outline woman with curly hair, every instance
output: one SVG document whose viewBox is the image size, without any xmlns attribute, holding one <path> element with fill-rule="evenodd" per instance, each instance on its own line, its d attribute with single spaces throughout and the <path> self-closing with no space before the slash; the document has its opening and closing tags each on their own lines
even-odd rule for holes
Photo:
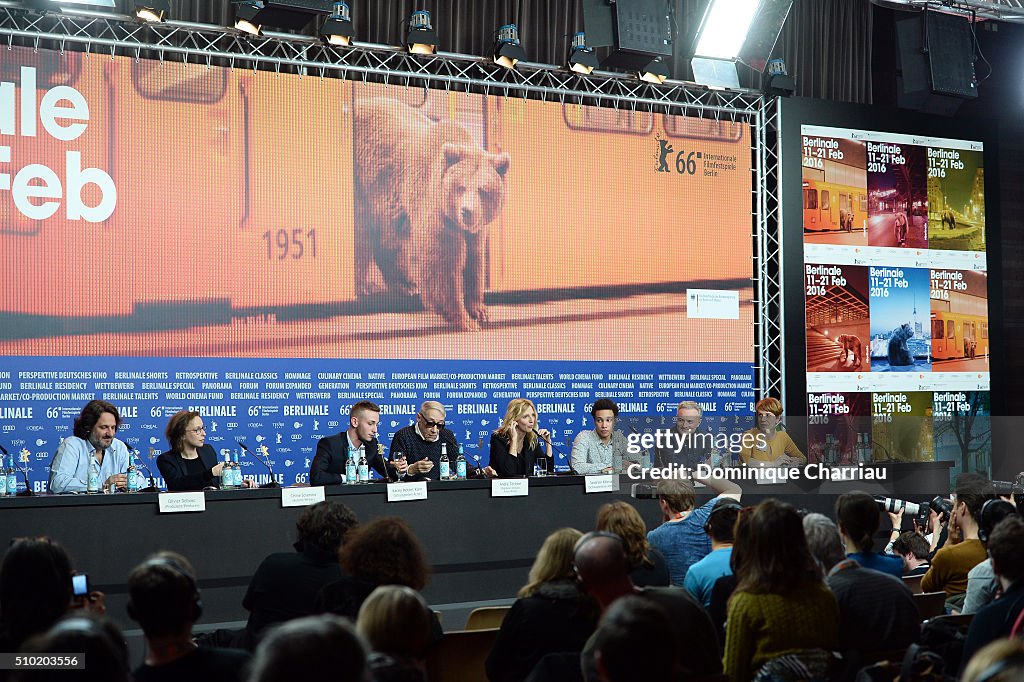
<svg viewBox="0 0 1024 682">
<path fill-rule="evenodd" d="M 646 526 L 638 511 L 631 505 L 621 500 L 603 505 L 597 512 L 596 530 L 613 533 L 622 538 L 628 556 L 632 566 L 630 577 L 636 586 L 670 586 L 671 576 L 665 557 L 648 543 Z"/>
<path fill-rule="evenodd" d="M 339 552 L 339 556 L 343 577 L 327 585 L 320 592 L 317 602 L 319 611 L 327 611 L 355 620 L 363 602 L 378 585 L 404 585 L 420 592 L 429 582 L 430 568 L 423 546 L 407 524 L 399 517 L 381 517 L 357 528 L 349 533 Z"/>
</svg>

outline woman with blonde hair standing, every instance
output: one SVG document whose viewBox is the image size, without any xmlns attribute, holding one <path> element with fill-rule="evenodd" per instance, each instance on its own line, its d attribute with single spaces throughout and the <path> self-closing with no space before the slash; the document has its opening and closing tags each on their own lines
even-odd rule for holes
<svg viewBox="0 0 1024 682">
<path fill-rule="evenodd" d="M 537 411 L 533 402 L 524 398 L 518 398 L 510 401 L 501 425 L 490 437 L 490 465 L 499 477 L 520 477 L 532 475 L 538 458 L 548 458 L 542 469 L 548 472 L 553 454 L 550 432 L 545 428 L 537 429 Z M 545 447 L 541 446 L 541 441 L 545 442 Z"/>
</svg>

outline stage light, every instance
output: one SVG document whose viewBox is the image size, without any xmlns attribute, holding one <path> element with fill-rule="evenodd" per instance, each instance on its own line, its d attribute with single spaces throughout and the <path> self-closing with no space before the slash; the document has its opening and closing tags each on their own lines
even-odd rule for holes
<svg viewBox="0 0 1024 682">
<path fill-rule="evenodd" d="M 436 52 L 439 40 L 431 25 L 430 11 L 420 10 L 412 13 L 409 20 L 409 25 L 406 38 L 406 44 L 411 54 L 431 55 Z"/>
<path fill-rule="evenodd" d="M 510 69 L 514 68 L 518 62 L 527 58 L 521 44 L 517 24 L 507 24 L 498 29 L 493 59 L 496 64 Z"/>
<path fill-rule="evenodd" d="M 337 46 L 349 46 L 354 35 L 354 31 L 348 3 L 340 0 L 334 3 L 332 12 L 322 27 L 320 33 L 322 39 L 329 44 Z"/>
<path fill-rule="evenodd" d="M 136 0 L 135 5 L 135 11 L 137 18 L 145 22 L 163 22 L 169 10 L 170 0 Z"/>
<path fill-rule="evenodd" d="M 768 61 L 766 69 L 763 75 L 763 92 L 769 96 L 788 97 L 794 93 L 795 89 L 795 81 L 788 75 L 788 71 L 784 60 L 780 59 L 774 59 Z"/>
<path fill-rule="evenodd" d="M 261 25 L 258 21 L 258 16 L 263 7 L 262 3 L 257 0 L 247 0 L 235 3 L 235 22 L 234 27 L 239 30 L 254 36 L 258 36 L 261 32 Z"/>
<path fill-rule="evenodd" d="M 641 81 L 653 84 L 663 84 L 668 78 L 670 74 L 667 66 L 660 57 L 653 60 L 638 73 L 638 76 Z"/>
<path fill-rule="evenodd" d="M 583 32 L 577 32 L 574 36 L 572 40 L 570 52 L 568 59 L 568 65 L 571 70 L 577 73 L 588 75 L 598 66 L 598 61 L 593 48 L 586 46 L 585 35 Z"/>
<path fill-rule="evenodd" d="M 694 56 L 729 60 L 737 58 L 761 0 L 712 0 L 708 6 L 702 23 L 697 35 L 697 41 Z"/>
</svg>

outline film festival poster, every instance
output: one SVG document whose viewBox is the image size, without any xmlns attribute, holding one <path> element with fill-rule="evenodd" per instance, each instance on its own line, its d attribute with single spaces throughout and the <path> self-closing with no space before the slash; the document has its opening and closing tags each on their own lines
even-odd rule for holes
<svg viewBox="0 0 1024 682">
<path fill-rule="evenodd" d="M 872 392 L 871 397 L 872 429 L 872 462 L 934 462 L 933 441 L 933 393 L 926 391 L 906 392 Z"/>
<path fill-rule="evenodd" d="M 929 240 L 929 248 L 934 249 L 984 252 L 986 248 L 985 227 L 985 205 L 983 152 L 979 149 L 964 149 L 937 147 L 928 147 L 927 152 L 927 185 Z"/>
<path fill-rule="evenodd" d="M 871 372 L 928 372 L 931 368 L 931 330 L 928 320 L 930 313 L 929 300 L 929 269 L 895 266 L 871 266 L 869 270 L 869 292 L 871 348 Z"/>
<path fill-rule="evenodd" d="M 803 135 L 803 149 L 802 176 L 804 243 L 840 244 L 854 246 L 868 245 L 868 209 L 865 142 L 846 138 L 814 135 Z"/>
<path fill-rule="evenodd" d="M 868 372 L 871 366 L 868 266 L 805 264 L 805 283 L 807 372 Z"/>
<path fill-rule="evenodd" d="M 855 466 L 860 463 L 872 462 L 871 451 L 872 421 L 871 416 L 871 394 L 866 392 L 825 392 L 808 394 L 808 464 L 820 463 L 830 466 Z"/>
<path fill-rule="evenodd" d="M 928 209 L 925 164 L 925 149 L 921 146 L 891 142 L 876 142 L 868 141 L 867 146 L 868 227 L 868 246 L 926 249 L 928 245 Z"/>
</svg>

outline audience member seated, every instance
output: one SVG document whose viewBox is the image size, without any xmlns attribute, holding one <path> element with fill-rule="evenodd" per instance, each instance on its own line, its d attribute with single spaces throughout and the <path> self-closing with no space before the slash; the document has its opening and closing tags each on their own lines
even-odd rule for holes
<svg viewBox="0 0 1024 682">
<path fill-rule="evenodd" d="M 637 596 L 628 595 L 618 600 L 608 608 L 595 635 L 594 662 L 599 678 L 603 682 L 633 682 L 637 680 L 666 680 L 673 679 L 677 655 L 684 655 L 682 650 L 676 649 L 671 632 L 672 625 L 667 612 L 658 604 Z"/>
<path fill-rule="evenodd" d="M 922 579 L 921 588 L 924 592 L 945 591 L 947 598 L 947 606 L 958 610 L 962 608 L 967 586 L 967 578 L 969 571 L 987 558 L 986 551 L 978 537 L 977 519 L 985 501 L 992 498 L 992 484 L 982 475 L 971 473 L 962 473 L 956 478 L 954 504 L 948 523 L 950 535 L 945 544 L 933 556 L 930 568 Z"/>
<path fill-rule="evenodd" d="M 134 682 L 175 682 L 181 680 L 200 682 L 241 681 L 245 679 L 245 667 L 249 659 L 249 654 L 236 650 L 198 647 L 193 641 L 192 626 L 202 615 L 202 604 L 193 568 L 183 556 L 169 552 L 161 552 L 150 557 L 132 571 L 128 578 L 128 615 L 140 625 L 147 643 L 147 652 L 144 662 L 134 673 Z"/>
<path fill-rule="evenodd" d="M 532 476 L 538 459 L 546 459 L 545 469 L 550 470 L 554 454 L 550 440 L 551 435 L 547 428 L 538 429 L 538 420 L 536 408 L 531 400 L 524 398 L 516 398 L 509 402 L 505 415 L 499 428 L 491 435 L 489 449 L 490 465 L 494 475 L 501 477 L 513 477 Z"/>
<path fill-rule="evenodd" d="M 713 587 L 719 578 L 733 573 L 730 564 L 733 545 L 733 530 L 741 508 L 738 502 L 728 498 L 718 500 L 704 526 L 705 532 L 711 540 L 711 552 L 688 569 L 683 585 L 706 609 L 710 606 Z"/>
<path fill-rule="evenodd" d="M 920 617 L 911 592 L 900 578 L 862 567 L 853 559 L 845 557 L 843 544 L 837 526 L 824 515 L 813 513 L 804 517 L 803 526 L 810 552 L 819 561 L 826 573 L 826 583 L 835 596 L 839 609 L 839 641 L 844 660 L 848 662 L 847 679 L 852 679 L 861 662 L 863 653 L 901 649 L 916 641 L 920 632 Z"/>
<path fill-rule="evenodd" d="M 985 646 L 968 662 L 961 678 L 961 682 L 1020 682 L 1024 677 L 1024 640 L 1017 638 L 1012 639 L 1000 639 Z"/>
<path fill-rule="evenodd" d="M 70 610 L 77 606 L 101 615 L 105 612 L 102 593 L 96 592 L 73 601 L 72 590 L 72 569 L 71 558 L 63 547 L 45 537 L 15 539 L 8 549 L 0 566 L 0 652 L 17 652 L 28 637 L 45 632 Z"/>
<path fill-rule="evenodd" d="M 648 543 L 646 526 L 638 511 L 631 505 L 621 500 L 603 505 L 598 511 L 595 530 L 604 531 L 620 536 L 625 544 L 627 555 L 633 568 L 630 576 L 633 583 L 638 586 L 667 586 L 671 584 L 669 571 L 665 557 Z"/>
<path fill-rule="evenodd" d="M 331 615 L 321 615 L 296 619 L 283 624 L 272 630 L 258 647 L 254 657 L 249 682 L 365 682 L 368 678 L 366 646 L 348 620 Z"/>
<path fill-rule="evenodd" d="M 426 682 L 425 665 L 427 652 L 432 640 L 433 618 L 430 610 L 420 594 L 409 587 L 398 585 L 385 585 L 376 588 L 364 602 L 359 611 L 357 622 L 357 630 L 365 639 L 371 651 L 368 660 L 371 675 L 374 682 Z"/>
<path fill-rule="evenodd" d="M 662 553 L 668 563 L 672 584 L 680 587 L 684 585 L 686 573 L 691 566 L 709 554 L 711 550 L 711 542 L 704 530 L 704 526 L 719 498 L 726 497 L 739 501 L 742 491 L 737 484 L 723 478 L 719 479 L 697 479 L 715 493 L 716 497 L 699 507 L 695 507 L 696 495 L 693 482 L 676 479 L 664 479 L 658 483 L 659 504 L 663 517 L 663 523 L 648 533 L 647 538 L 651 545 Z"/>
<path fill-rule="evenodd" d="M 758 401 L 755 405 L 756 427 L 744 432 L 744 444 L 750 444 L 740 448 L 739 457 L 742 462 L 750 466 L 790 467 L 806 464 L 806 457 L 788 434 L 780 429 L 783 404 L 773 396 Z"/>
<path fill-rule="evenodd" d="M 722 663 L 718 656 L 719 649 L 714 627 L 705 611 L 685 590 L 672 587 L 635 587 L 630 579 L 631 566 L 622 539 L 613 534 L 598 531 L 584 535 L 577 543 L 574 555 L 574 568 L 583 589 L 597 600 L 602 609 L 606 610 L 617 600 L 628 595 L 638 596 L 657 604 L 668 613 L 677 654 L 675 678 L 719 674 Z M 585 679 L 589 682 L 601 679 L 594 664 L 595 636 L 590 637 L 581 655 L 581 662 Z"/>
<path fill-rule="evenodd" d="M 988 540 L 988 552 L 991 557 L 993 569 L 1003 591 L 1002 596 L 979 610 L 971 621 L 963 651 L 961 661 L 969 661 L 973 655 L 990 642 L 1009 636 L 1016 621 L 1024 607 L 1024 518 L 1014 515 L 1003 519 L 995 528 Z"/>
<path fill-rule="evenodd" d="M 595 401 L 591 409 L 594 429 L 578 433 L 572 444 L 571 457 L 571 467 L 574 472 L 581 475 L 622 472 L 625 465 L 624 460 L 628 461 L 631 457 L 627 452 L 627 441 L 623 433 L 615 428 L 619 408 L 615 402 L 607 398 L 602 398 Z"/>
<path fill-rule="evenodd" d="M 397 517 L 380 517 L 351 531 L 339 553 L 342 577 L 324 587 L 318 595 L 316 606 L 318 612 L 331 612 L 354 620 L 365 600 L 377 586 L 391 584 L 404 585 L 421 592 L 429 580 L 430 568 L 423 546 L 405 522 Z"/>
<path fill-rule="evenodd" d="M 297 541 L 294 546 L 297 551 L 271 554 L 262 561 L 251 580 L 242 604 L 250 613 L 247 625 L 235 645 L 253 651 L 267 628 L 281 622 L 317 613 L 316 598 L 322 588 L 343 577 L 338 561 L 338 553 L 345 537 L 358 523 L 355 513 L 341 502 L 323 501 L 306 508 L 296 521 Z"/>
<path fill-rule="evenodd" d="M 34 636 L 25 642 L 21 652 L 30 655 L 76 654 L 84 658 L 85 670 L 35 669 L 25 669 L 12 672 L 9 678 L 10 682 L 58 682 L 62 680 L 73 680 L 85 682 L 128 682 L 132 679 L 129 673 L 127 646 L 121 633 L 113 622 L 98 619 L 89 615 L 72 615 L 59 621 L 45 633 Z"/>
<path fill-rule="evenodd" d="M 451 474 L 455 474 L 455 464 L 459 447 L 454 432 L 445 426 L 446 412 L 444 405 L 436 401 L 426 401 L 421 404 L 416 416 L 415 424 L 404 427 L 394 434 L 391 445 L 391 453 L 392 459 L 398 458 L 398 452 L 404 455 L 407 466 L 403 480 L 409 481 L 438 480 L 440 476 L 440 458 L 443 445 L 449 460 Z"/>
<path fill-rule="evenodd" d="M 918 531 L 906 531 L 899 535 L 893 542 L 892 547 L 893 554 L 900 557 L 903 562 L 903 577 L 910 577 L 923 576 L 930 567 L 930 547 L 928 542 Z"/>
<path fill-rule="evenodd" d="M 844 543 L 847 558 L 853 559 L 862 567 L 872 569 L 901 578 L 903 574 L 903 560 L 897 557 L 874 552 L 874 536 L 880 525 L 880 512 L 877 501 L 867 493 L 857 491 L 840 495 L 835 504 L 835 513 L 839 531 Z"/>
<path fill-rule="evenodd" d="M 809 649 L 835 650 L 839 644 L 838 633 L 839 614 L 836 599 L 822 580 L 820 571 L 808 548 L 799 514 L 793 506 L 770 498 L 748 513 L 749 524 L 738 524 L 734 551 L 741 549 L 743 560 L 735 567 L 738 584 L 728 604 L 724 665 L 726 674 L 735 682 L 748 682 L 764 663 L 776 657 Z"/>
<path fill-rule="evenodd" d="M 718 634 L 724 654 L 725 630 L 728 602 L 735 590 L 738 581 L 736 575 L 738 568 L 743 562 L 744 548 L 735 544 L 735 538 L 740 537 L 750 522 L 750 511 L 752 507 L 740 508 L 733 530 L 734 543 L 732 549 L 730 560 L 730 567 L 731 573 L 716 580 L 711 590 L 710 601 L 707 609 Z"/>
<path fill-rule="evenodd" d="M 198 411 L 180 411 L 171 417 L 164 432 L 171 450 L 161 454 L 157 459 L 157 464 L 169 491 L 194 491 L 218 485 L 217 479 L 222 475 L 224 464 L 218 462 L 217 454 L 213 447 L 205 443 L 206 432 L 202 417 Z M 243 480 L 243 487 L 255 487 L 255 482 L 249 477 Z"/>
<path fill-rule="evenodd" d="M 968 572 L 968 582 L 962 614 L 974 614 L 984 606 L 994 600 L 998 589 L 998 582 L 993 571 L 991 559 L 987 558 Z M 1005 517 L 1016 513 L 1016 508 L 1010 503 L 1001 499 L 991 499 L 984 502 L 979 518 L 978 538 L 985 546 L 995 526 Z"/>
<path fill-rule="evenodd" d="M 520 589 L 517 599 L 506 615 L 486 663 L 487 674 L 491 682 L 523 681 L 546 654 L 558 652 L 580 652 L 595 629 L 598 615 L 598 605 L 581 591 L 575 580 L 573 570 L 573 553 L 575 544 L 583 535 L 576 529 L 562 528 L 549 535 L 544 542 L 530 570 L 528 583 Z"/>
</svg>

